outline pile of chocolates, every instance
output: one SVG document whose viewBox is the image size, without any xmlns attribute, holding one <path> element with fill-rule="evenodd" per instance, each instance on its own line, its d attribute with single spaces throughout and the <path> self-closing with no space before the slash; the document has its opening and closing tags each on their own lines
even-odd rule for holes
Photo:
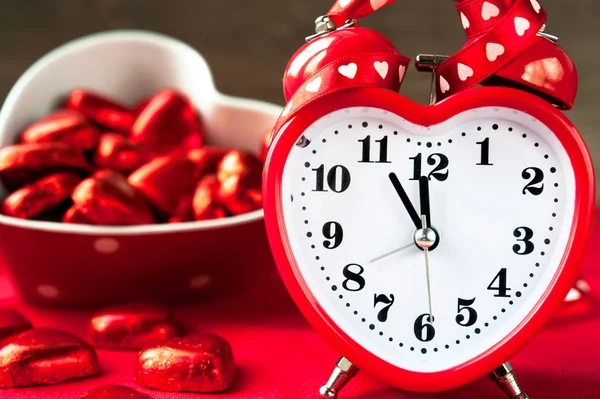
<svg viewBox="0 0 600 399">
<path fill-rule="evenodd" d="M 180 329 L 172 319 L 167 309 L 160 305 L 145 303 L 135 303 L 107 308 L 90 319 L 89 333 L 93 346 L 77 336 L 61 330 L 34 327 L 26 318 L 15 310 L 0 310 L 0 388 L 25 387 L 59 383 L 79 378 L 101 375 L 101 367 L 94 347 L 115 350 L 139 350 L 133 372 L 135 382 L 140 386 L 165 391 L 206 393 L 227 390 L 234 381 L 236 370 L 233 354 L 229 342 L 216 335 L 207 333 L 179 336 Z M 131 388 L 115 385 L 96 386 L 81 395 L 81 399 L 126 399 L 151 397 Z"/>
<path fill-rule="evenodd" d="M 26 128 L 20 136 L 20 143 L 0 149 L 0 180 L 11 193 L 3 200 L 2 213 L 16 218 L 96 225 L 138 225 L 158 223 L 174 223 L 221 218 L 246 213 L 262 207 L 261 179 L 262 161 L 252 154 L 232 149 L 204 146 L 204 126 L 190 99 L 178 91 L 164 90 L 130 109 L 113 100 L 85 90 L 77 89 L 70 93 L 63 107 Z"/>
</svg>

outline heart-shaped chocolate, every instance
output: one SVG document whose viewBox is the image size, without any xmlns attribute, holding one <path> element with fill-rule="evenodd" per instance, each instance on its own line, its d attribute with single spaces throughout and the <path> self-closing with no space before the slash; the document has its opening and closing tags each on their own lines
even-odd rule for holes
<svg viewBox="0 0 600 399">
<path fill-rule="evenodd" d="M 96 224 L 88 219 L 84 217 L 75 205 L 67 210 L 64 214 L 62 218 L 62 223 L 83 224 L 87 224 L 91 225 Z"/>
<path fill-rule="evenodd" d="M 41 179 L 14 192 L 7 197 L 2 206 L 2 213 L 9 216 L 25 219 L 30 219 L 46 212 L 51 211 L 69 198 L 74 188 L 78 185 L 81 180 L 79 176 L 68 172 L 64 172 L 51 175 Z"/>
<path fill-rule="evenodd" d="M 201 179 L 196 188 L 193 200 L 193 208 L 195 220 L 205 220 L 222 218 L 227 216 L 225 211 L 219 202 L 218 195 L 220 184 L 216 176 L 217 175 L 207 175 Z"/>
<path fill-rule="evenodd" d="M 149 153 L 142 147 L 134 143 L 127 138 L 119 134 L 113 133 L 105 133 L 100 137 L 94 158 L 94 163 L 98 166 L 117 170 L 126 173 L 131 172 L 146 162 L 149 158 Z"/>
<path fill-rule="evenodd" d="M 242 176 L 244 183 L 253 187 L 260 186 L 262 174 L 263 166 L 262 162 L 255 156 L 251 154 L 236 150 L 234 150 L 227 153 L 221 160 L 218 165 L 217 175 L 220 182 L 223 182 L 233 175 L 237 175 Z"/>
<path fill-rule="evenodd" d="M 88 122 L 87 118 L 80 113 L 67 109 L 63 109 L 55 112 L 29 126 L 22 134 L 21 139 L 22 143 L 32 143 L 57 142 L 66 144 L 83 151 L 91 150 L 96 147 L 100 134 L 97 128 Z"/>
<path fill-rule="evenodd" d="M 184 391 L 205 393 L 223 391 L 231 385 L 235 377 L 235 365 L 232 351 L 229 343 L 222 338 L 212 334 L 196 334 L 181 338 L 177 338 L 146 348 L 139 353 L 135 368 L 135 380 L 139 385 L 165 391 Z"/>
<path fill-rule="evenodd" d="M 32 386 L 58 383 L 69 380 L 99 374 L 100 369 L 96 353 L 90 345 L 76 336 L 60 330 L 39 328 L 26 331 L 19 335 L 8 338 L 0 344 L 0 388 Z"/>
<path fill-rule="evenodd" d="M 10 188 L 15 188 L 27 183 L 34 181 L 41 177 L 60 171 L 68 170 L 81 171 L 89 171 L 90 167 L 82 153 L 73 147 L 60 143 L 34 143 L 32 144 L 23 144 L 10 146 L 0 149 L 0 178 L 4 184 Z"/>
<path fill-rule="evenodd" d="M 129 176 L 128 181 L 134 187 L 159 211 L 168 216 L 178 216 L 189 206 L 196 184 L 204 169 L 205 160 L 201 155 L 194 152 L 186 155 L 171 155 L 159 157 L 142 166 Z"/>
<path fill-rule="evenodd" d="M 15 310 L 9 309 L 0 310 L 0 342 L 4 339 L 20 333 L 24 331 L 28 330 L 32 328 L 31 322 L 20 313 Z"/>
<path fill-rule="evenodd" d="M 198 148 L 202 143 L 202 128 L 195 108 L 189 98 L 178 92 L 171 90 L 165 90 L 152 97 L 144 108 L 139 114 L 131 129 L 131 137 L 133 141 L 147 148 L 154 154 L 158 155 L 167 154 L 177 150 Z"/>
<path fill-rule="evenodd" d="M 125 386 L 115 385 L 104 385 L 95 387 L 89 390 L 80 396 L 80 399 L 151 399 L 151 397 L 141 393 L 131 388 Z"/>
<path fill-rule="evenodd" d="M 217 195 L 218 200 L 226 209 L 230 213 L 234 215 L 238 215 L 256 210 L 262 208 L 262 194 L 260 184 L 256 182 L 253 176 L 236 175 L 232 175 L 220 183 Z"/>
<path fill-rule="evenodd" d="M 91 220 L 94 224 L 103 225 L 122 225 L 153 224 L 154 220 L 148 207 L 137 191 L 129 185 L 126 178 L 117 172 L 106 170 L 102 170 L 81 182 L 72 193 L 72 199 L 78 212 L 86 219 Z"/>
<path fill-rule="evenodd" d="M 134 117 L 133 113 L 123 106 L 114 101 L 89 91 L 81 89 L 77 89 L 72 92 L 69 97 L 66 104 L 68 108 L 72 109 L 79 112 L 92 120 L 98 124 L 108 129 L 125 132 L 129 131 L 134 121 Z"/>
<path fill-rule="evenodd" d="M 117 349 L 140 349 L 146 346 L 155 344 L 163 340 L 177 336 L 176 326 L 171 322 L 167 309 L 161 305 L 146 303 L 132 303 L 108 308 L 101 311 L 90 320 L 90 331 L 94 345 L 100 348 Z"/>
<path fill-rule="evenodd" d="M 228 154 L 230 150 L 225 148 L 219 147 L 210 146 L 206 146 L 201 148 L 190 151 L 190 153 L 196 153 L 196 157 L 201 158 L 201 157 L 205 158 L 205 164 L 204 173 L 209 174 L 213 174 L 217 172 L 218 166 L 224 156 Z"/>
</svg>

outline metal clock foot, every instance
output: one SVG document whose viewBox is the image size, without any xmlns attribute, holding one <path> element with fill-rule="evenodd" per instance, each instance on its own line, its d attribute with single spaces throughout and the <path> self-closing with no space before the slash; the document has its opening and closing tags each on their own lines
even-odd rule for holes
<svg viewBox="0 0 600 399">
<path fill-rule="evenodd" d="M 510 399 L 529 399 L 529 396 L 524 392 L 521 389 L 515 375 L 512 366 L 508 361 L 502 365 L 489 374 L 490 378 L 503 390 Z"/>
<path fill-rule="evenodd" d="M 338 361 L 335 368 L 326 384 L 321 387 L 319 391 L 322 398 L 337 398 L 338 394 L 353 377 L 359 372 L 359 368 L 355 366 L 345 358 L 341 357 Z"/>
</svg>

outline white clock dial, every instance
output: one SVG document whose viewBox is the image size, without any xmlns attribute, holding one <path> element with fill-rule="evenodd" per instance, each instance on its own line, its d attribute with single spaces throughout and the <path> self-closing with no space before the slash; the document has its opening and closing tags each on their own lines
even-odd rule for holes
<svg viewBox="0 0 600 399">
<path fill-rule="evenodd" d="M 511 333 L 532 311 L 550 284 L 561 262 L 572 226 L 575 196 L 574 172 L 565 150 L 551 131 L 530 115 L 509 109 L 485 107 L 465 112 L 442 124 L 426 128 L 415 125 L 394 114 L 375 108 L 350 108 L 332 113 L 314 123 L 291 150 L 283 171 L 282 194 L 284 224 L 294 258 L 311 294 L 337 325 L 355 341 L 376 356 L 403 369 L 421 372 L 435 372 L 454 367 L 485 352 Z M 416 228 L 390 179 L 390 172 L 395 174 L 419 214 L 420 210 L 419 177 L 429 176 L 431 222 L 442 238 L 429 253 L 431 302 L 434 321 L 430 321 L 424 252 L 413 243 Z"/>
</svg>

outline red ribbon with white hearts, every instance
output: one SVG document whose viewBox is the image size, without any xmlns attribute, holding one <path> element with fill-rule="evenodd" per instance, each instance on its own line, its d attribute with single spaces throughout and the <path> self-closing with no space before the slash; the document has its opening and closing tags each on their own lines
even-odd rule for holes
<svg viewBox="0 0 600 399">
<path fill-rule="evenodd" d="M 327 14 L 329 18 L 335 22 L 337 26 L 341 26 L 343 24 L 349 19 L 361 19 L 382 8 L 396 1 L 394 0 L 337 0 Z"/>
<path fill-rule="evenodd" d="M 337 59 L 324 66 L 303 83 L 288 102 L 281 114 L 267 144 L 269 146 L 274 134 L 280 130 L 287 122 L 293 118 L 300 109 L 320 98 L 342 90 L 367 87 L 387 89 L 398 91 L 410 60 L 406 57 L 395 53 L 387 53 L 363 53 Z"/>
<path fill-rule="evenodd" d="M 545 22 L 546 14 L 537 0 L 455 0 L 463 26 L 467 33 L 469 40 L 463 48 L 437 68 L 437 98 L 441 99 L 477 85 L 507 64 L 530 46 Z M 409 60 L 401 55 L 380 53 L 376 54 L 362 54 L 336 60 L 326 65 L 319 70 L 299 88 L 288 102 L 274 128 L 273 133 L 277 132 L 304 106 L 322 97 L 338 91 L 360 87 L 375 87 L 398 90 Z M 349 19 L 361 19 L 396 0 L 337 0 L 327 15 L 339 26 Z M 385 68 L 385 74 L 381 73 Z"/>
<path fill-rule="evenodd" d="M 537 0 L 454 0 L 458 2 L 456 7 L 469 40 L 462 49 L 448 59 L 437 68 L 437 99 L 442 99 L 474 86 L 480 83 L 498 71 L 525 51 L 533 44 L 537 34 L 543 26 L 546 19 L 546 14 Z"/>
</svg>

